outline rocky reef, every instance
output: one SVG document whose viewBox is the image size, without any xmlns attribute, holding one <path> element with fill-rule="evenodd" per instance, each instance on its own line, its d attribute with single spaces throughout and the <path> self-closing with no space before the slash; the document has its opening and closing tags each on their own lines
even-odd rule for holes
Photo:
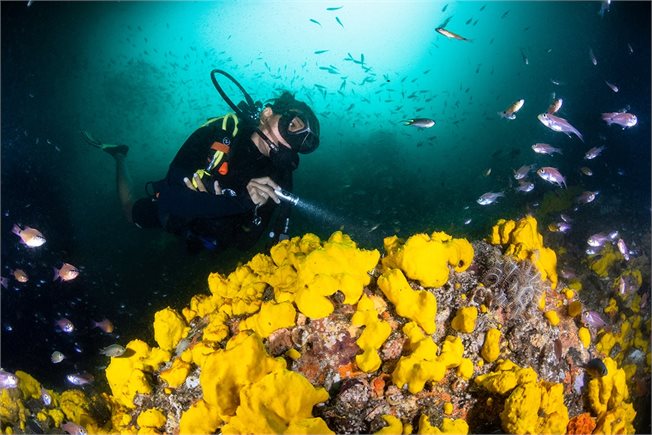
<svg viewBox="0 0 652 435">
<path fill-rule="evenodd" d="M 386 237 L 383 252 L 360 249 L 350 237 L 338 231 L 325 241 L 311 234 L 282 241 L 267 254 L 259 254 L 226 276 L 214 272 L 208 278 L 209 293 L 195 295 L 186 307 L 169 307 L 155 313 L 153 347 L 144 340 L 131 340 L 122 355 L 113 357 L 105 372 L 110 391 L 70 390 L 62 393 L 46 390 L 27 373 L 17 373 L 17 387 L 0 389 L 0 417 L 4 433 L 58 433 L 84 429 L 90 433 L 354 433 L 635 433 L 635 425 L 649 425 L 649 414 L 636 420 L 637 410 L 649 400 L 650 359 L 650 317 L 645 311 L 644 266 L 624 261 L 614 249 L 588 261 L 587 273 L 596 275 L 606 290 L 601 298 L 583 288 L 583 279 L 557 276 L 557 252 L 544 244 L 535 219 L 528 216 L 518 221 L 500 220 L 485 241 L 470 242 L 439 232 L 413 235 L 408 240 Z M 605 324 L 593 321 L 598 312 Z M 622 292 L 622 280 L 631 286 Z"/>
</svg>

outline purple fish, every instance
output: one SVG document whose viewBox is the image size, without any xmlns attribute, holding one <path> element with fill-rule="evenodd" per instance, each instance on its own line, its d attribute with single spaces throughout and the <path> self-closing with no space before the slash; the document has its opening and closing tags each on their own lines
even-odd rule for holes
<svg viewBox="0 0 652 435">
<path fill-rule="evenodd" d="M 637 119 L 636 115 L 624 111 L 622 112 L 610 112 L 601 114 L 602 120 L 606 122 L 609 126 L 613 124 L 616 124 L 624 128 L 632 127 L 637 124 Z"/>
<path fill-rule="evenodd" d="M 72 333 L 74 330 L 74 325 L 69 319 L 65 318 L 61 318 L 55 322 L 55 325 L 62 331 L 66 333 Z"/>
<path fill-rule="evenodd" d="M 549 225 L 549 229 L 553 232 L 560 232 L 564 233 L 568 232 L 571 228 L 570 224 L 566 222 L 554 222 Z"/>
<path fill-rule="evenodd" d="M 75 435 L 87 435 L 88 433 L 86 429 L 82 426 L 73 422 L 67 422 L 63 424 L 61 424 L 61 428 L 67 432 L 68 434 Z"/>
<path fill-rule="evenodd" d="M 537 170 L 537 174 L 544 180 L 557 185 L 560 187 L 566 187 L 565 179 L 557 169 L 552 167 L 543 167 Z"/>
<path fill-rule="evenodd" d="M 590 310 L 592 311 L 584 311 L 582 314 L 582 320 L 585 325 L 599 329 L 606 326 L 606 322 L 602 318 L 596 311 Z"/>
<path fill-rule="evenodd" d="M 563 154 L 561 150 L 548 144 L 544 143 L 536 143 L 531 146 L 531 147 L 534 152 L 540 154 L 546 154 L 551 155 L 555 153 Z"/>
<path fill-rule="evenodd" d="M 631 294 L 636 293 L 640 287 L 636 279 L 637 278 L 630 274 L 624 274 L 619 277 L 618 282 L 618 292 L 621 296 L 625 296 Z"/>
<path fill-rule="evenodd" d="M 558 132 L 562 132 L 566 134 L 570 137 L 571 133 L 576 135 L 579 139 L 583 141 L 583 138 L 580 132 L 567 121 L 566 119 L 559 117 L 546 113 L 540 113 L 537 117 L 543 125 L 554 131 Z"/>
<path fill-rule="evenodd" d="M 618 231 L 614 231 L 608 234 L 602 233 L 597 233 L 590 236 L 587 241 L 588 245 L 594 247 L 602 247 L 605 243 L 609 242 L 613 242 L 619 235 Z"/>
<path fill-rule="evenodd" d="M 17 387 L 19 380 L 17 376 L 12 373 L 4 371 L 5 370 L 0 369 L 0 389 L 12 389 Z"/>
<path fill-rule="evenodd" d="M 579 373 L 575 378 L 574 382 L 573 383 L 573 387 L 574 391 L 578 394 L 580 394 L 583 386 L 584 386 L 585 382 L 584 381 L 584 373 Z"/>
</svg>

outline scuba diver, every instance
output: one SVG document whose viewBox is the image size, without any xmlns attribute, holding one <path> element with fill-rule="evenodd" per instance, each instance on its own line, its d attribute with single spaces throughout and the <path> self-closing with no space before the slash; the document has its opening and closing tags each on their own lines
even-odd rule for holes
<svg viewBox="0 0 652 435">
<path fill-rule="evenodd" d="M 299 155 L 313 152 L 319 145 L 320 124 L 310 107 L 287 91 L 265 103 L 255 102 L 233 77 L 221 70 L 213 70 L 210 77 L 222 97 L 235 112 L 211 119 L 191 134 L 176 154 L 164 179 L 146 184 L 148 196 L 135 201 L 126 162 L 129 146 L 102 143 L 83 130 L 81 135 L 86 142 L 110 154 L 116 161 L 118 194 L 126 219 L 141 228 L 161 228 L 185 238 L 190 252 L 196 252 L 204 248 L 211 250 L 231 246 L 241 249 L 248 249 L 258 241 L 271 220 L 277 204 L 279 210 L 269 235 L 273 242 L 288 238 L 289 214 L 292 205 L 297 203 L 297 197 L 291 194 L 293 172 L 299 166 Z M 223 91 L 216 78 L 217 73 L 225 76 L 239 88 L 246 98 L 236 106 Z"/>
</svg>

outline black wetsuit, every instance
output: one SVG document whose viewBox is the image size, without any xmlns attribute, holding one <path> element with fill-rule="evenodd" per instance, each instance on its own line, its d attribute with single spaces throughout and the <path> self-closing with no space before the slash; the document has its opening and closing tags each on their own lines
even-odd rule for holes
<svg viewBox="0 0 652 435">
<path fill-rule="evenodd" d="M 269 158 L 261 154 L 251 140 L 253 130 L 240 127 L 235 137 L 222 128 L 222 117 L 197 129 L 185 142 L 171 163 L 166 178 L 152 184 L 154 192 L 151 198 L 142 198 L 134 204 L 132 215 L 133 222 L 141 228 L 163 227 L 168 231 L 185 237 L 193 248 L 199 244 L 208 248 L 232 246 L 244 249 L 254 245 L 270 222 L 276 204 L 270 200 L 263 206 L 256 209 L 246 189 L 247 183 L 253 178 L 268 176 L 286 190 L 292 190 L 292 173 L 282 173 L 273 166 Z M 184 183 L 183 177 L 191 178 L 196 171 L 206 168 L 216 152 L 210 147 L 216 143 L 226 144 L 230 149 L 221 162 L 201 179 L 209 193 L 190 190 Z M 283 231 L 291 206 L 284 202 L 280 207 L 273 233 L 278 237 Z M 213 184 L 216 179 L 222 190 L 222 195 L 214 195 Z M 229 170 L 220 174 L 219 169 L 225 161 Z"/>
</svg>

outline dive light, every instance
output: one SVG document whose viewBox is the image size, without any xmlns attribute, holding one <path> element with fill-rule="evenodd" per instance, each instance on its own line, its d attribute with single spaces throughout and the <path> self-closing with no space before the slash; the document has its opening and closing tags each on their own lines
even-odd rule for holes
<svg viewBox="0 0 652 435">
<path fill-rule="evenodd" d="M 280 188 L 274 190 L 274 191 L 278 197 L 282 200 L 289 202 L 296 206 L 297 205 L 299 201 L 299 197 L 293 194 L 292 193 Z"/>
</svg>

